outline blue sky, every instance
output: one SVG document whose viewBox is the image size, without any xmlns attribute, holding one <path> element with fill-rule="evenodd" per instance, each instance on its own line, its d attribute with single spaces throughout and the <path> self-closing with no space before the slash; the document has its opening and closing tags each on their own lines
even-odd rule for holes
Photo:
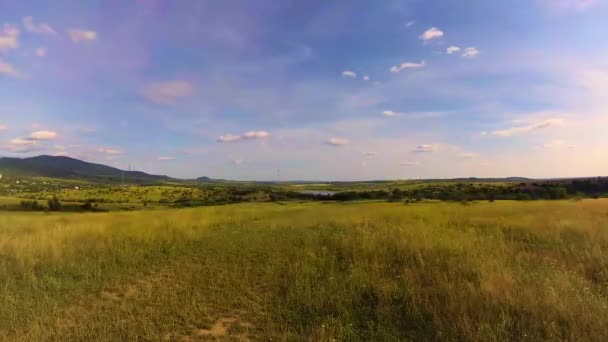
<svg viewBox="0 0 608 342">
<path fill-rule="evenodd" d="M 314 1 L 115 1 L 59 1 L 47 2 L 0 1 L 0 155 L 24 157 L 42 154 L 63 155 L 125 168 L 129 163 L 136 169 L 179 177 L 211 176 L 217 178 L 275 180 L 280 167 L 282 179 L 336 180 L 522 176 L 541 177 L 608 175 L 608 4 L 605 0 L 421 1 Z"/>
</svg>

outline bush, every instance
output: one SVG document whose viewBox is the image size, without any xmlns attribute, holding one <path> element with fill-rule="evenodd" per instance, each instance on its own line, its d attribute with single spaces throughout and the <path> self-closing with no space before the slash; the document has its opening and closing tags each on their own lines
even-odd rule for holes
<svg viewBox="0 0 608 342">
<path fill-rule="evenodd" d="M 29 201 L 25 200 L 20 202 L 20 206 L 24 209 L 31 210 L 43 210 L 44 208 L 35 200 Z"/>
<path fill-rule="evenodd" d="M 53 196 L 53 198 L 48 200 L 48 202 L 47 204 L 50 211 L 60 211 L 62 206 L 61 202 L 59 200 L 56 196 Z"/>
</svg>

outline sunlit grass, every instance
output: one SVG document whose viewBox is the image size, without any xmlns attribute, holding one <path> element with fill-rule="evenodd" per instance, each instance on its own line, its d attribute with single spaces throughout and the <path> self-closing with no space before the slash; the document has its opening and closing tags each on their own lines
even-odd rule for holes
<svg viewBox="0 0 608 342">
<path fill-rule="evenodd" d="M 440 203 L 290 204 L 248 204 L 180 210 L 90 214 L 2 213 L 0 220 L 0 339 L 11 340 L 172 340 L 219 337 L 260 340 L 469 340 L 608 340 L 608 200 L 579 201 L 474 203 L 469 205 Z M 220 322 L 230 322 L 225 335 L 209 335 Z"/>
</svg>

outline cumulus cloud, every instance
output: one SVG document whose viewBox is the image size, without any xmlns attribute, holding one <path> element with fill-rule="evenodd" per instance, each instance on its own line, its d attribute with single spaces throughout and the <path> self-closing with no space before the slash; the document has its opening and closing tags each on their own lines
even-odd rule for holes
<svg viewBox="0 0 608 342">
<path fill-rule="evenodd" d="M 514 127 L 502 130 L 497 130 L 492 132 L 492 135 L 497 136 L 504 137 L 508 137 L 519 134 L 529 133 L 534 131 L 551 127 L 560 126 L 564 125 L 564 120 L 560 118 L 552 118 L 531 124 L 526 126 L 522 126 Z"/>
<path fill-rule="evenodd" d="M 80 29 L 71 29 L 67 31 L 70 38 L 74 43 L 87 42 L 93 41 L 97 39 L 97 34 L 95 31 Z"/>
<path fill-rule="evenodd" d="M 462 55 L 463 58 L 467 58 L 470 59 L 475 58 L 478 54 L 479 56 L 480 52 L 477 48 L 473 47 L 469 47 L 465 49 Z"/>
<path fill-rule="evenodd" d="M 350 143 L 350 140 L 349 140 L 345 138 L 335 137 L 333 137 L 331 138 L 324 143 L 331 146 L 342 146 L 346 145 Z"/>
<path fill-rule="evenodd" d="M 386 110 L 382 112 L 382 115 L 388 117 L 393 117 L 397 115 L 397 113 L 393 111 L 389 110 Z"/>
<path fill-rule="evenodd" d="M 100 147 L 95 150 L 99 153 L 104 154 L 110 156 L 114 156 L 123 154 L 123 151 L 122 151 L 118 149 L 106 147 Z"/>
<path fill-rule="evenodd" d="M 567 142 L 563 140 L 554 140 L 549 142 L 548 142 L 543 145 L 543 148 L 548 149 L 575 149 L 576 145 Z"/>
<path fill-rule="evenodd" d="M 405 62 L 399 65 L 391 67 L 390 71 L 393 73 L 398 73 L 406 69 L 413 69 L 422 68 L 427 64 L 424 60 L 419 63 L 411 62 Z"/>
<path fill-rule="evenodd" d="M 349 70 L 345 70 L 347 71 L 343 71 L 342 74 L 343 77 L 352 78 L 357 78 L 357 73 L 353 71 Z"/>
<path fill-rule="evenodd" d="M 265 131 L 249 131 L 245 133 L 242 136 L 243 139 L 263 139 L 269 137 L 269 132 Z"/>
<path fill-rule="evenodd" d="M 183 81 L 170 81 L 166 82 L 162 82 L 152 83 L 144 87 L 141 93 L 147 100 L 160 104 L 172 104 L 179 98 L 190 96 L 193 92 L 193 86 L 189 82 Z"/>
<path fill-rule="evenodd" d="M 457 46 L 451 46 L 447 48 L 446 51 L 447 54 L 453 54 L 458 52 L 461 51 L 461 48 Z"/>
<path fill-rule="evenodd" d="M 56 138 L 57 137 L 57 133 L 52 131 L 44 130 L 40 130 L 42 131 L 37 131 L 33 132 L 29 135 L 28 139 L 33 140 L 51 140 Z"/>
<path fill-rule="evenodd" d="M 47 51 L 46 48 L 42 47 L 40 47 L 36 49 L 35 54 L 40 57 L 42 57 L 46 56 Z"/>
<path fill-rule="evenodd" d="M 33 17 L 29 16 L 28 17 L 24 17 L 22 21 L 23 23 L 24 28 L 29 32 L 40 34 L 52 35 L 56 35 L 58 33 L 47 23 L 36 23 Z"/>
<path fill-rule="evenodd" d="M 159 161 L 171 161 L 176 160 L 176 157 L 170 156 L 160 156 L 156 159 Z"/>
<path fill-rule="evenodd" d="M 439 29 L 435 27 L 432 27 L 424 32 L 419 38 L 424 41 L 429 41 L 433 39 L 439 38 L 444 36 L 444 32 Z"/>
<path fill-rule="evenodd" d="M 412 151 L 412 152 L 419 153 L 428 153 L 435 152 L 437 149 L 437 147 L 433 145 L 429 144 L 423 144 L 416 146 Z"/>
<path fill-rule="evenodd" d="M 20 32 L 18 28 L 14 26 L 6 23 L 0 32 L 0 53 L 6 52 L 11 49 L 16 49 L 18 46 L 18 38 Z"/>
<path fill-rule="evenodd" d="M 220 136 L 217 140 L 217 142 L 222 143 L 229 143 L 236 142 L 244 140 L 263 139 L 270 137 L 270 133 L 266 131 L 248 131 L 240 135 L 227 134 Z"/>
</svg>

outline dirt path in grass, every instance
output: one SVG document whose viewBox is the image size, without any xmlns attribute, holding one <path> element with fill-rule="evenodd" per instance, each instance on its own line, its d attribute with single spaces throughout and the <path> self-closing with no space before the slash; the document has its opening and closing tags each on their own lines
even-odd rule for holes
<svg viewBox="0 0 608 342">
<path fill-rule="evenodd" d="M 260 287 L 247 282 L 251 277 L 231 271 L 224 265 L 215 261 L 208 261 L 204 258 L 191 256 L 181 258 L 166 265 L 160 266 L 144 275 L 105 289 L 99 293 L 77 300 L 75 304 L 54 310 L 54 314 L 43 318 L 31 325 L 27 330 L 16 334 L 16 340 L 29 341 L 67 340 L 74 341 L 92 341 L 141 340 L 164 341 L 196 341 L 215 340 L 248 341 L 255 339 L 256 333 L 256 322 L 265 311 Z M 240 282 L 236 277 L 244 281 Z"/>
</svg>

